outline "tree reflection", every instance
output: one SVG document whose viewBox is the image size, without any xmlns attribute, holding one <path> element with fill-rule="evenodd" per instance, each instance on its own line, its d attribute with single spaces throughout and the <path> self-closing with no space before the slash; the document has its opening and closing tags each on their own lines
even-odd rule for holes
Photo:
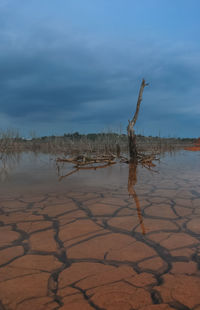
<svg viewBox="0 0 200 310">
<path fill-rule="evenodd" d="M 139 222 L 142 230 L 143 235 L 145 235 L 146 232 L 145 229 L 143 218 L 141 211 L 140 203 L 138 197 L 134 188 L 137 182 L 137 164 L 131 163 L 129 163 L 129 170 L 128 185 L 128 189 L 129 195 L 133 197 L 134 200 L 136 205 Z"/>
<path fill-rule="evenodd" d="M 19 162 L 20 158 L 20 154 L 18 153 L 7 154 L 5 153 L 0 153 L 0 182 L 2 182 L 2 183 L 9 179 L 9 177 L 13 170 L 16 164 L 17 165 Z"/>
</svg>

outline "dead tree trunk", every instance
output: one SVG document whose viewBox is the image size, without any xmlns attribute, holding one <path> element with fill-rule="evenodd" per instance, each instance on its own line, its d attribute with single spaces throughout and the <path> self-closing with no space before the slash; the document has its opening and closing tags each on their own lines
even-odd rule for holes
<svg viewBox="0 0 200 310">
<path fill-rule="evenodd" d="M 132 120 L 128 120 L 129 123 L 127 128 L 128 138 L 129 150 L 130 162 L 137 162 L 137 152 L 136 141 L 136 137 L 135 132 L 133 128 L 137 120 L 139 112 L 140 106 L 142 100 L 142 96 L 144 88 L 144 87 L 148 85 L 149 84 L 146 84 L 144 79 L 143 78 L 141 85 L 138 98 L 136 109 L 134 116 Z"/>
</svg>

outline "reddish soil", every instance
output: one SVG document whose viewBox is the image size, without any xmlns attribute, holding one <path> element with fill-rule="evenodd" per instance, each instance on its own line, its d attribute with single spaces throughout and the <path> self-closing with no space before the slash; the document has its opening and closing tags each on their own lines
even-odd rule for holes
<svg viewBox="0 0 200 310">
<path fill-rule="evenodd" d="M 190 147 L 184 148 L 184 150 L 191 151 L 200 151 L 200 146 L 194 146 Z"/>
<path fill-rule="evenodd" d="M 200 151 L 200 137 L 195 144 L 195 145 L 191 147 L 187 147 L 183 149 L 185 150 L 190 151 Z"/>
</svg>

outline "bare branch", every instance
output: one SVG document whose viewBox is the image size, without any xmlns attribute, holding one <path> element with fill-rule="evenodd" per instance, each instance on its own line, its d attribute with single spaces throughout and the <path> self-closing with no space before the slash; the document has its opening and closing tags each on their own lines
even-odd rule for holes
<svg viewBox="0 0 200 310">
<path fill-rule="evenodd" d="M 142 100 L 142 96 L 145 85 L 146 86 L 150 84 L 146 83 L 144 79 L 143 78 L 141 85 L 138 98 L 136 109 L 134 116 L 131 122 L 130 122 L 131 124 L 131 126 L 132 128 L 135 124 L 137 120 L 139 112 L 140 106 Z"/>
</svg>

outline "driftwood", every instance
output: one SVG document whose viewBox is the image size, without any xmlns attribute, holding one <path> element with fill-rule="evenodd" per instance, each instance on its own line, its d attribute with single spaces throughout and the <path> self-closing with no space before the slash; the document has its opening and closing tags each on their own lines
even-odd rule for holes
<svg viewBox="0 0 200 310">
<path fill-rule="evenodd" d="M 80 155 L 76 157 L 72 158 L 57 158 L 56 162 L 57 164 L 57 168 L 59 177 L 61 178 L 69 176 L 74 173 L 80 170 L 85 170 L 90 169 L 94 170 L 108 167 L 117 163 L 124 163 L 128 164 L 133 162 L 126 157 L 118 154 L 116 157 L 113 153 L 109 155 L 102 155 L 100 156 L 98 155 L 90 157 L 84 155 Z M 140 164 L 144 167 L 150 170 L 152 170 L 152 168 L 156 166 L 153 162 L 153 161 L 158 160 L 157 155 L 158 154 L 152 154 L 148 155 L 140 153 L 137 153 L 137 162 L 133 163 L 136 164 Z M 64 176 L 60 176 L 60 168 L 59 163 L 68 163 L 73 164 L 73 168 L 76 168 Z M 152 171 L 156 172 L 155 170 Z"/>
<path fill-rule="evenodd" d="M 84 165 L 100 163 L 104 162 L 108 163 L 113 161 L 116 157 L 116 156 L 112 154 L 110 155 L 106 155 L 98 156 L 98 155 L 90 157 L 89 156 L 81 155 L 78 156 L 73 158 L 57 158 L 56 162 L 65 162 L 72 163 L 78 166 L 82 166 Z"/>
<path fill-rule="evenodd" d="M 130 168 L 131 166 L 133 171 L 134 170 L 133 168 L 139 164 L 151 171 L 156 172 L 158 172 L 153 169 L 156 165 L 152 161 L 159 160 L 156 156 L 158 155 L 156 154 L 147 155 L 139 153 L 137 155 L 137 162 L 134 163 L 124 156 L 120 156 L 118 157 L 113 154 L 109 155 L 96 156 L 88 157 L 84 155 L 82 155 L 72 158 L 57 158 L 56 163 L 58 176 L 60 181 L 64 178 L 69 176 L 79 171 L 80 170 L 95 170 L 103 168 L 106 168 L 113 165 L 117 163 L 124 163 L 129 164 L 129 175 L 131 175 L 131 171 Z M 60 163 L 68 163 L 73 164 L 73 170 L 64 175 L 61 175 L 60 170 Z M 133 196 L 137 206 L 137 199 L 133 192 L 131 194 L 131 186 L 134 185 L 133 183 L 129 183 L 132 185 L 128 187 L 130 191 L 129 193 Z M 129 177 L 130 180 L 135 178 Z M 130 165 L 133 164 L 133 166 Z"/>
<path fill-rule="evenodd" d="M 141 85 L 138 98 L 136 109 L 135 113 L 131 121 L 129 119 L 128 121 L 129 123 L 127 129 L 128 137 L 129 151 L 130 161 L 136 163 L 137 161 L 137 155 L 136 138 L 135 132 L 133 128 L 136 123 L 138 117 L 140 106 L 142 100 L 142 96 L 144 88 L 148 85 L 143 78 Z"/>
</svg>

